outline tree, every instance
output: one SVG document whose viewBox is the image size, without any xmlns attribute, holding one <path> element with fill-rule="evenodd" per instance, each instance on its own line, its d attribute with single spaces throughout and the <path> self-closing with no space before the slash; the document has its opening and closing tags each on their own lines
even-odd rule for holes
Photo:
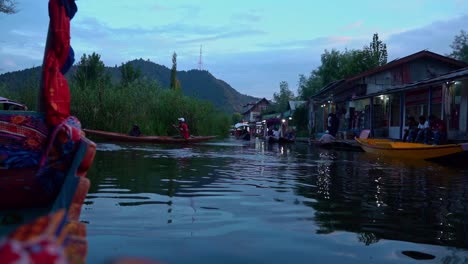
<svg viewBox="0 0 468 264">
<path fill-rule="evenodd" d="M 82 54 L 80 61 L 77 65 L 77 70 L 74 75 L 73 79 L 79 88 L 84 89 L 90 88 L 95 89 L 110 81 L 110 77 L 105 72 L 105 65 L 101 60 L 99 54 L 93 52 L 91 55 Z"/>
<path fill-rule="evenodd" d="M 322 88 L 332 82 L 349 77 L 376 67 L 386 64 L 387 60 L 387 51 L 386 44 L 379 40 L 377 32 L 368 46 L 363 47 L 363 49 L 339 51 L 333 48 L 331 51 L 325 50 L 321 57 L 321 64 L 317 69 L 312 71 L 309 77 L 302 75 L 299 76 L 298 91 L 299 96 L 304 100 L 316 93 Z"/>
<path fill-rule="evenodd" d="M 232 123 L 234 124 L 238 123 L 242 120 L 243 116 L 238 112 L 234 112 L 236 113 L 233 113 L 232 118 Z"/>
<path fill-rule="evenodd" d="M 172 58 L 172 63 L 173 63 L 171 71 L 170 88 L 173 90 L 180 90 L 181 87 L 176 75 L 177 73 L 177 55 L 174 51 Z"/>
<path fill-rule="evenodd" d="M 16 1 L 10 0 L 0 0 L 0 13 L 11 14 L 12 14 L 17 12 L 16 5 Z"/>
<path fill-rule="evenodd" d="M 463 30 L 461 30 L 459 35 L 456 35 L 451 45 L 449 46 L 451 47 L 453 51 L 450 55 L 451 57 L 468 63 L 468 33 Z"/>
<path fill-rule="evenodd" d="M 121 80 L 121 84 L 124 85 L 128 85 L 139 79 L 141 77 L 141 73 L 140 69 L 136 69 L 128 62 L 124 64 L 122 64 L 120 68 L 122 77 Z"/>
<path fill-rule="evenodd" d="M 281 83 L 280 81 L 280 90 L 279 94 L 275 93 L 274 93 L 273 97 L 275 102 L 276 103 L 278 108 L 277 110 L 280 111 L 284 111 L 286 110 L 289 103 L 289 101 L 294 99 L 294 93 L 289 89 L 289 85 L 286 81 L 282 81 Z"/>
<path fill-rule="evenodd" d="M 368 47 L 364 47 L 364 51 L 366 56 L 366 62 L 368 69 L 369 69 L 381 66 L 386 64 L 388 55 L 387 52 L 386 44 L 382 42 L 379 38 L 377 33 L 376 32 L 373 36 L 373 40 L 372 41 L 369 45 Z"/>
<path fill-rule="evenodd" d="M 340 71 L 343 67 L 343 62 L 342 55 L 338 50 L 333 49 L 329 52 L 327 49 L 321 56 L 321 67 L 320 65 L 316 73 L 321 77 L 323 84 L 327 84 L 333 81 L 343 78 L 342 74 Z"/>
<path fill-rule="evenodd" d="M 313 70 L 308 78 L 305 75 L 301 74 L 299 76 L 298 91 L 298 95 L 302 100 L 306 100 L 310 97 L 315 94 L 321 89 L 323 85 L 323 81 L 321 77 L 318 73 L 317 70 Z"/>
</svg>

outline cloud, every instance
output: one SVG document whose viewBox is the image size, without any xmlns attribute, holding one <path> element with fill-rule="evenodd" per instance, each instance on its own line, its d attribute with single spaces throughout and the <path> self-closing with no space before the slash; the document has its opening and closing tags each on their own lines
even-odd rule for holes
<svg viewBox="0 0 468 264">
<path fill-rule="evenodd" d="M 389 36 L 385 41 L 387 44 L 387 48 L 389 52 L 389 58 L 396 58 L 406 56 L 415 52 L 426 49 L 443 55 L 451 52 L 450 44 L 452 43 L 455 35 L 459 34 L 461 29 L 465 29 L 468 24 L 468 15 L 463 15 L 450 20 L 440 21 L 434 22 L 427 26 L 402 32 Z"/>
</svg>

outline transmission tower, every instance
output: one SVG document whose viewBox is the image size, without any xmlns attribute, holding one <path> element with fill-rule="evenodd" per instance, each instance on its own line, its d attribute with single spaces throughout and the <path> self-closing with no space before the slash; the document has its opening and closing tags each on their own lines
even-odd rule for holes
<svg viewBox="0 0 468 264">
<path fill-rule="evenodd" d="M 201 70 L 199 71 L 203 70 L 202 55 L 202 45 L 200 45 L 200 52 L 198 66 L 198 70 Z"/>
</svg>

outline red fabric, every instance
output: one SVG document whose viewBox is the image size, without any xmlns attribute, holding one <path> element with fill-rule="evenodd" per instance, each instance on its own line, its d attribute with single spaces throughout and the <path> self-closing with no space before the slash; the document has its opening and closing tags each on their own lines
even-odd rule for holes
<svg viewBox="0 0 468 264">
<path fill-rule="evenodd" d="M 60 0 L 49 0 L 49 14 L 50 18 L 49 35 L 50 40 L 46 52 L 43 73 L 43 79 L 44 83 L 43 88 L 44 110 L 46 114 L 46 121 L 49 126 L 55 126 L 59 124 L 70 115 L 70 93 L 67 81 L 60 71 L 60 69 L 66 62 L 70 48 L 70 20 L 66 13 L 65 7 L 60 4 Z"/>
<path fill-rule="evenodd" d="M 185 123 L 180 123 L 179 126 L 179 128 L 181 135 L 184 139 L 188 139 L 190 137 L 189 132 L 188 125 Z"/>
</svg>

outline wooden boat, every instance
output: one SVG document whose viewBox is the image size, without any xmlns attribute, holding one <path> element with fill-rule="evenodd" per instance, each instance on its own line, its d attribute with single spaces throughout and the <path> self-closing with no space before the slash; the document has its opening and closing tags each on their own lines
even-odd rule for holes
<svg viewBox="0 0 468 264">
<path fill-rule="evenodd" d="M 23 104 L 16 102 L 7 98 L 1 97 L 0 98 L 0 110 L 22 110 L 26 111 L 27 110 L 27 106 Z"/>
<path fill-rule="evenodd" d="M 215 136 L 191 136 L 188 140 L 181 137 L 161 136 L 130 136 L 126 134 L 98 130 L 84 129 L 84 132 L 88 135 L 94 136 L 106 140 L 120 142 L 132 142 L 147 143 L 170 144 L 177 144 L 196 143 L 211 140 L 217 137 Z"/>
<path fill-rule="evenodd" d="M 44 59 L 39 112 L 25 111 L 0 111 L 0 263 L 85 263 L 87 248 L 85 225 L 79 222 L 80 212 L 90 185 L 86 174 L 93 161 L 97 146 L 83 135 L 80 123 L 75 117 L 70 116 L 70 96 L 66 79 L 63 75 L 68 69 L 70 49 L 69 23 L 77 9 L 74 1 L 49 0 L 50 23 Z"/>
<path fill-rule="evenodd" d="M 468 151 L 468 143 L 439 145 L 431 145 L 416 143 L 396 142 L 386 139 L 369 139 L 355 138 L 356 142 L 367 152 L 389 157 L 405 159 L 431 159 L 438 158 L 462 152 Z"/>
</svg>

